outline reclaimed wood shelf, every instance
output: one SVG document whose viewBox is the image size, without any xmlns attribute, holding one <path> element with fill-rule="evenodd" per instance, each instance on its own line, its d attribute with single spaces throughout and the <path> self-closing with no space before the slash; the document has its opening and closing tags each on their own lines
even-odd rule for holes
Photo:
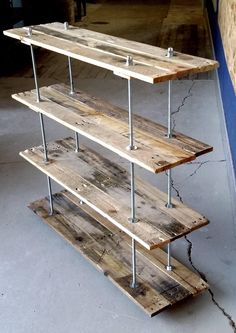
<svg viewBox="0 0 236 333">
<path fill-rule="evenodd" d="M 44 48 L 70 57 L 88 63 L 110 70 L 119 75 L 133 78 L 154 84 L 163 81 L 171 80 L 191 74 L 212 70 L 218 67 L 218 62 L 213 60 L 206 59 L 176 52 L 173 58 L 166 58 L 166 50 L 156 47 L 96 32 L 71 26 L 67 31 L 62 23 L 51 23 L 40 25 L 32 26 L 32 36 L 27 36 L 27 27 L 8 30 L 3 32 L 5 35 L 19 40 L 23 43 L 30 45 L 30 44 Z M 133 58 L 133 66 L 127 66 L 126 62 L 127 54 Z"/>
<path fill-rule="evenodd" d="M 128 131 L 128 112 L 109 103 L 80 91 L 70 94 L 70 88 L 61 84 L 57 84 L 47 87 L 40 88 L 41 101 L 37 103 L 35 91 L 28 91 L 12 95 L 14 99 L 29 107 L 32 110 L 39 112 L 65 126 L 94 141 L 132 162 L 154 173 L 158 173 L 181 164 L 194 160 L 198 156 L 213 151 L 212 147 L 192 138 L 176 132 L 171 139 L 166 138 L 167 128 L 144 118 L 140 116 L 134 115 L 134 143 L 137 148 L 136 150 L 128 150 L 129 140 Z"/>
<path fill-rule="evenodd" d="M 30 208 L 73 246 L 124 293 L 151 317 L 186 298 L 197 295 L 208 288 L 207 283 L 171 256 L 170 242 L 210 223 L 205 217 L 172 198 L 171 192 L 172 184 L 171 168 L 196 159 L 197 157 L 213 150 L 211 146 L 172 130 L 171 93 L 171 81 L 192 74 L 212 70 L 218 67 L 218 62 L 176 52 L 171 47 L 167 50 L 75 27 L 60 23 L 52 23 L 20 28 L 4 31 L 4 34 L 30 46 L 36 90 L 13 94 L 13 98 L 39 114 L 43 145 L 27 149 L 19 154 L 47 176 L 49 197 L 31 203 Z M 128 112 L 101 99 L 87 94 L 74 88 L 71 58 L 95 65 L 111 71 L 115 74 L 126 79 L 128 84 Z M 168 128 L 137 115 L 132 115 L 131 79 L 136 79 L 153 84 L 168 80 Z M 39 88 L 33 46 L 41 47 L 67 56 L 70 82 L 70 88 L 62 84 Z M 130 161 L 130 174 L 123 168 L 84 146 L 80 146 L 78 133 Z M 168 189 L 166 194 L 135 176 L 134 163 L 154 173 L 158 173 L 167 170 Z M 43 114 L 75 132 L 75 139 L 69 138 L 46 143 Z M 52 195 L 51 178 L 66 190 Z M 167 244 L 167 253 L 159 248 Z"/>
<path fill-rule="evenodd" d="M 90 149 L 81 146 L 79 152 L 75 154 L 75 146 L 74 139 L 68 138 L 48 144 L 48 151 L 49 163 L 43 162 L 43 147 L 41 146 L 32 148 L 20 153 L 21 156 L 66 189 L 106 218 L 115 225 L 146 248 L 150 250 L 162 246 L 207 224 L 208 220 L 196 212 L 177 201 L 172 202 L 176 205 L 172 210 L 165 207 L 167 196 L 156 188 L 138 178 L 135 178 L 136 187 L 135 191 L 136 195 L 136 217 L 138 222 L 133 224 L 128 221 L 130 214 L 130 207 L 129 203 L 130 195 L 130 184 L 128 173 L 122 168 L 101 156 Z"/>
<path fill-rule="evenodd" d="M 30 208 L 51 227 L 67 241 L 124 293 L 144 311 L 151 317 L 152 317 L 169 307 L 188 297 L 195 296 L 207 289 L 208 285 L 198 276 L 177 261 L 173 259 L 174 271 L 168 272 L 165 268 L 165 261 L 166 253 L 162 250 L 158 249 L 153 251 L 152 258 L 144 248 L 137 248 L 137 278 L 139 285 L 134 289 L 130 287 L 130 280 L 132 275 L 130 254 L 131 248 L 130 240 L 124 233 L 119 230 L 102 216 L 97 213 L 95 218 L 94 213 L 86 204 L 80 205 L 75 204 L 77 198 L 71 199 L 62 193 L 58 193 L 53 195 L 55 215 L 51 216 L 48 213 L 48 199 L 44 199 L 38 200 L 30 204 Z"/>
</svg>

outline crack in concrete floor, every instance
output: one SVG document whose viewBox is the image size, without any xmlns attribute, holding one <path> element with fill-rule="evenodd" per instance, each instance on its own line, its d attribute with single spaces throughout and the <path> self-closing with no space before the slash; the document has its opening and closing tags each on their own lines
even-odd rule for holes
<svg viewBox="0 0 236 333">
<path fill-rule="evenodd" d="M 200 168 L 204 165 L 210 163 L 219 163 L 226 162 L 226 159 L 223 159 L 219 160 L 208 160 L 200 162 L 190 162 L 186 164 L 189 165 L 198 165 L 197 167 L 185 180 L 195 175 Z"/>
<path fill-rule="evenodd" d="M 219 304 L 220 303 L 216 301 L 214 293 L 210 287 L 208 290 L 208 291 L 211 297 L 211 299 L 213 303 L 221 312 L 224 316 L 228 319 L 230 327 L 232 328 L 234 333 L 236 333 L 236 323 L 233 319 L 231 315 Z M 187 255 L 188 253 L 188 259 L 192 267 L 207 284 L 208 282 L 208 280 L 205 273 L 201 272 L 195 265 L 193 262 L 192 255 L 193 243 L 186 237 L 188 236 L 184 236 L 185 239 L 188 244 Z"/>
<path fill-rule="evenodd" d="M 236 323 L 232 317 L 219 303 L 215 298 L 214 292 L 213 292 L 211 288 L 209 288 L 208 291 L 211 297 L 211 299 L 213 303 L 221 312 L 224 316 L 228 319 L 230 327 L 232 328 L 234 333 L 236 333 Z M 205 282 L 208 283 L 208 278 L 207 280 L 206 274 L 199 270 L 193 262 L 192 255 L 193 243 L 189 240 L 187 236 L 183 236 L 188 244 L 187 252 L 188 256 L 188 259 L 192 267 Z M 183 203 L 183 199 L 180 193 L 180 190 L 176 188 L 173 178 L 171 180 L 171 186 L 176 193 L 177 196 L 180 202 Z M 188 177 L 190 177 L 197 173 L 197 172 L 202 165 L 209 162 L 223 162 L 226 160 L 222 160 L 218 161 L 213 161 L 197 162 L 193 163 L 201 166 L 197 168 L 193 174 Z"/>
<path fill-rule="evenodd" d="M 236 323 L 232 317 L 219 303 L 215 298 L 215 297 L 214 293 L 210 287 L 208 291 L 211 297 L 211 299 L 213 303 L 226 318 L 228 319 L 230 327 L 232 328 L 234 333 L 236 333 Z M 192 267 L 205 282 L 208 283 L 208 280 L 205 273 L 201 272 L 196 266 L 193 261 L 192 256 L 193 243 L 189 240 L 187 236 L 183 236 L 188 244 L 187 253 L 189 262 Z M 219 163 L 226 162 L 226 159 L 222 159 L 220 160 L 211 160 L 190 162 L 186 164 L 189 165 L 197 165 L 197 167 L 185 180 L 197 174 L 197 173 L 202 166 L 209 163 Z M 192 90 L 195 84 L 195 81 L 193 80 L 191 85 L 189 88 L 187 93 L 184 98 L 183 98 L 181 103 L 175 111 L 171 113 L 172 116 L 180 112 L 184 106 L 186 102 L 192 95 Z M 171 187 L 176 193 L 177 198 L 178 198 L 181 203 L 185 203 L 184 202 L 179 189 L 176 186 L 172 177 L 171 178 Z M 172 130 L 174 130 L 176 126 L 176 119 L 172 118 Z M 167 177 L 168 176 L 166 171 L 165 173 Z"/>
<path fill-rule="evenodd" d="M 183 107 L 184 107 L 187 100 L 191 97 L 192 97 L 192 91 L 194 86 L 196 82 L 195 80 L 192 80 L 192 83 L 188 90 L 187 94 L 186 94 L 182 100 L 181 104 L 178 107 L 175 111 L 171 112 L 172 120 L 172 131 L 175 130 L 176 124 L 176 120 L 173 116 L 180 112 Z"/>
</svg>

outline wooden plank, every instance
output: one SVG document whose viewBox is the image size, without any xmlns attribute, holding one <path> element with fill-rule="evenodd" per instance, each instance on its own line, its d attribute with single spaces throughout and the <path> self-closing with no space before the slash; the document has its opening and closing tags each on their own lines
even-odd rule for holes
<svg viewBox="0 0 236 333">
<path fill-rule="evenodd" d="M 153 265 L 157 266 L 159 270 L 166 274 L 171 276 L 176 282 L 180 284 L 186 289 L 194 296 L 199 294 L 203 290 L 209 287 L 207 283 L 200 279 L 199 281 L 199 276 L 193 273 L 183 265 L 173 258 L 172 259 L 172 264 L 174 268 L 171 272 L 167 271 L 165 267 L 167 262 L 167 255 L 164 251 L 159 248 L 152 250 L 151 252 L 142 247 L 137 244 L 136 248 L 140 255 L 145 256 L 146 260 L 150 260 Z M 60 193 L 88 214 L 101 224 L 107 229 L 114 233 L 119 235 L 122 239 L 124 241 L 131 246 L 131 239 L 127 234 L 120 230 L 113 224 L 108 220 L 100 214 L 87 205 L 81 203 L 79 199 L 75 196 L 69 192 L 65 190 Z"/>
<path fill-rule="evenodd" d="M 48 24 L 33 26 L 33 33 L 32 37 L 27 36 L 27 32 L 26 28 L 20 28 L 3 31 L 7 36 L 21 40 L 21 42 L 42 47 L 100 67 L 105 68 L 114 72 L 133 78 L 152 83 L 175 79 L 190 74 L 208 71 L 218 67 L 218 63 L 216 61 L 187 55 L 178 53 L 172 59 L 166 58 L 166 50 L 159 48 L 131 41 L 94 32 L 76 27 L 72 27 L 68 30 L 64 30 L 64 25 L 59 23 Z M 134 66 L 126 66 L 126 58 L 129 54 L 134 60 Z"/>
<path fill-rule="evenodd" d="M 43 161 L 43 150 L 42 145 L 20 153 L 20 155 L 69 191 L 87 204 L 127 234 L 149 250 L 163 245 L 207 224 L 208 220 L 199 214 L 181 204 L 173 201 L 176 206 L 168 211 L 167 215 L 164 208 L 167 198 L 163 193 L 137 178 L 135 191 L 136 195 L 136 215 L 138 222 L 134 224 L 127 221 L 130 216 L 130 182 L 128 174 L 124 169 L 104 158 L 88 148 L 81 147 L 79 154 L 74 152 L 74 139 L 69 138 L 48 144 L 49 161 L 46 165 Z M 150 189 L 150 193 L 146 191 L 147 185 Z"/>
<path fill-rule="evenodd" d="M 48 203 L 47 199 L 39 200 L 30 204 L 30 208 L 86 258 L 100 271 L 107 277 L 125 294 L 147 314 L 151 317 L 172 305 L 173 305 L 186 298 L 196 294 L 195 290 L 191 291 L 183 287 L 184 281 L 183 284 L 177 282 L 172 276 L 172 272 L 164 272 L 154 263 L 137 252 L 137 280 L 139 284 L 137 289 L 130 288 L 131 276 L 132 276 L 131 265 L 131 251 L 130 247 L 123 239 L 117 230 L 118 234 L 113 231 L 112 232 L 103 226 L 79 207 L 75 205 L 63 195 L 59 193 L 53 195 L 55 214 L 52 216 L 48 215 Z M 200 285 L 202 280 L 189 270 L 189 276 L 193 275 Z M 207 286 L 203 285 L 201 291 L 205 290 Z"/>
<path fill-rule="evenodd" d="M 129 144 L 128 115 L 127 111 L 123 110 L 104 101 L 79 91 L 72 95 L 69 92 L 69 88 L 63 85 L 55 85 L 47 87 L 40 88 L 42 102 L 37 103 L 34 91 L 15 94 L 11 97 L 24 104 L 34 111 L 39 112 L 69 128 L 100 144 L 132 162 L 152 172 L 158 173 L 186 162 L 194 160 L 198 156 L 210 152 L 213 148 L 208 145 L 179 133 L 174 132 L 174 137 L 169 139 L 164 135 L 168 132 L 165 127 L 136 115 L 134 117 L 134 143 L 138 149 L 131 151 L 126 149 Z"/>
</svg>

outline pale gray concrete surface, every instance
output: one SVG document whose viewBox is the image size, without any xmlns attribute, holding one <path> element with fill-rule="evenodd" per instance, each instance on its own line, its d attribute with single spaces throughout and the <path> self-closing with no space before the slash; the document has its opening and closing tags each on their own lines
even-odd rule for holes
<svg viewBox="0 0 236 333">
<path fill-rule="evenodd" d="M 1 88 L 0 97 L 0 212 L 0 333 L 48 333 L 133 332 L 147 333 L 162 332 L 209 332 L 220 333 L 233 331 L 227 319 L 213 303 L 208 292 L 198 297 L 186 301 L 150 319 L 134 304 L 62 239 L 27 208 L 28 203 L 47 194 L 46 177 L 18 156 L 18 152 L 31 146 L 41 144 L 41 137 L 38 116 L 10 98 L 11 93 L 34 87 L 31 79 L 0 79 Z M 187 236 L 193 244 L 192 259 L 195 266 L 206 275 L 216 300 L 235 320 L 236 316 L 236 251 L 235 220 L 233 214 L 233 195 L 229 189 L 229 179 L 226 166 L 229 161 L 223 145 L 225 139 L 221 124 L 222 113 L 217 104 L 218 93 L 214 81 L 190 80 L 173 82 L 173 110 L 177 109 L 188 92 L 192 88 L 184 105 L 175 116 L 177 130 L 214 146 L 214 152 L 197 159 L 196 162 L 178 167 L 173 171 L 174 183 L 184 202 L 210 219 L 210 225 Z M 134 82 L 134 111 L 164 124 L 166 120 L 166 106 L 167 88 L 166 84 L 153 86 L 144 83 Z M 111 80 L 81 80 L 76 84 L 88 92 L 104 97 L 115 104 L 126 107 L 127 92 L 125 80 L 115 78 Z M 65 137 L 74 133 L 45 118 L 48 139 Z M 137 167 L 136 172 L 162 190 L 166 190 L 166 175 L 154 175 Z M 181 239 L 173 243 L 174 254 L 181 261 L 191 268 L 187 254 L 187 240 Z M 87 140 L 82 141 L 120 163 L 127 166 L 126 162 Z M 52 187 L 55 191 L 59 188 L 54 182 Z M 207 161 L 201 165 L 194 163 Z"/>
</svg>

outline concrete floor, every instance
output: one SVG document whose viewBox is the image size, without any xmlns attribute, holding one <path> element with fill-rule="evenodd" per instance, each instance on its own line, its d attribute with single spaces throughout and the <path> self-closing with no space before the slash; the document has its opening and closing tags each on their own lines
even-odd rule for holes
<svg viewBox="0 0 236 333">
<path fill-rule="evenodd" d="M 235 193 L 232 188 L 231 168 L 223 122 L 223 113 L 219 100 L 217 85 L 215 80 L 176 80 L 173 85 L 173 110 L 184 104 L 175 115 L 176 129 L 214 146 L 214 152 L 204 156 L 189 164 L 178 167 L 173 171 L 175 195 L 179 194 L 183 202 L 210 218 L 210 225 L 189 235 L 188 239 L 192 245 L 191 258 L 188 254 L 189 243 L 184 238 L 173 243 L 174 256 L 191 268 L 190 258 L 195 267 L 206 275 L 218 307 L 208 292 L 201 296 L 186 301 L 150 319 L 102 275 L 98 272 L 69 245 L 31 212 L 26 206 L 29 202 L 47 195 L 46 178 L 41 173 L 19 157 L 18 152 L 27 148 L 41 143 L 40 129 L 37 115 L 9 98 L 12 93 L 33 87 L 32 78 L 13 77 L 0 79 L 0 115 L 1 119 L 0 136 L 0 209 L 1 213 L 0 238 L 0 333 L 49 333 L 132 332 L 211 332 L 218 333 L 234 331 L 226 315 L 236 318 L 236 230 L 234 210 Z M 167 85 L 163 84 L 154 86 L 134 81 L 134 112 L 166 124 Z M 118 78 L 83 77 L 75 81 L 80 88 L 107 99 L 119 106 L 126 107 L 127 101 L 126 81 Z M 74 134 L 68 130 L 45 118 L 48 139 L 58 138 Z M 154 175 L 136 167 L 136 173 L 166 191 L 166 175 Z M 126 166 L 125 161 L 87 140 L 82 140 L 88 145 L 95 147 L 101 153 Z M 54 79 L 42 77 L 40 85 L 51 83 Z M 52 184 L 55 191 L 59 189 L 58 185 Z M 222 313 L 219 306 L 225 310 L 226 314 Z"/>
</svg>

